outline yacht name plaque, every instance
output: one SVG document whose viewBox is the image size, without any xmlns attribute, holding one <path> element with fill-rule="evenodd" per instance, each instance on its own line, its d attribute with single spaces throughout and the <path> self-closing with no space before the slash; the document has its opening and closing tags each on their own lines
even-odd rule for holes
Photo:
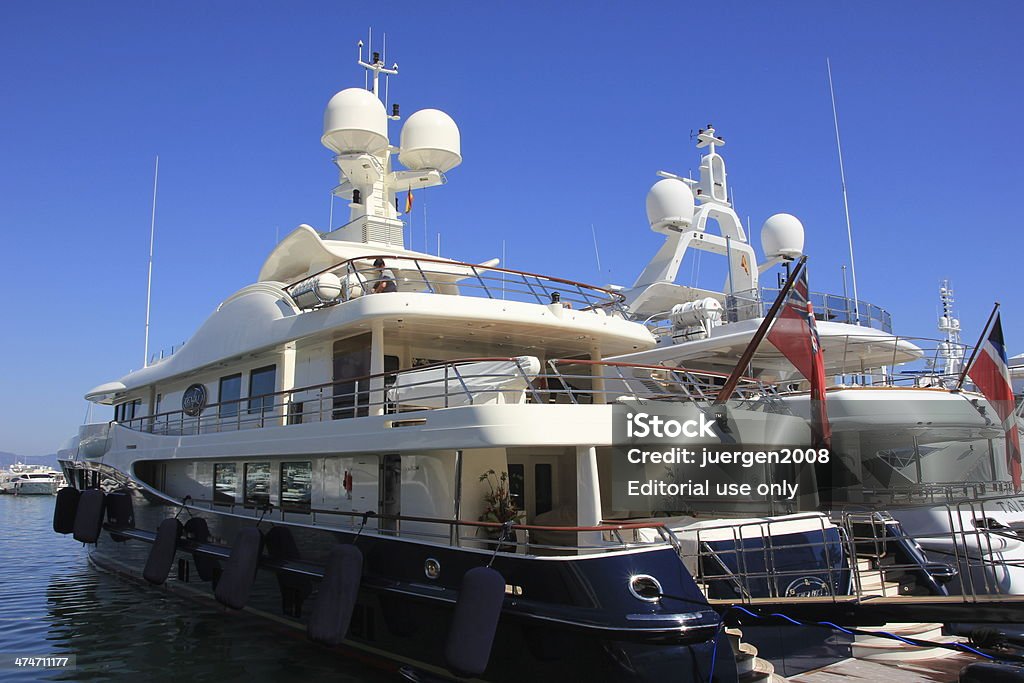
<svg viewBox="0 0 1024 683">
<path fill-rule="evenodd" d="M 205 385 L 197 383 L 189 386 L 184 393 L 182 399 L 182 411 L 188 416 L 193 417 L 199 415 L 205 407 L 207 403 L 207 393 Z"/>
</svg>

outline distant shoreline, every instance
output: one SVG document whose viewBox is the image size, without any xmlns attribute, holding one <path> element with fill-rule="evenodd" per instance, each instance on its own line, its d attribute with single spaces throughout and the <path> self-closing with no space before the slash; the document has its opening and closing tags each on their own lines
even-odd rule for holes
<svg viewBox="0 0 1024 683">
<path fill-rule="evenodd" d="M 25 456 L 7 452 L 0 452 L 0 469 L 5 469 L 16 463 L 21 463 L 33 465 L 46 465 L 57 468 L 57 458 L 56 454 L 43 455 L 39 456 Z"/>
</svg>

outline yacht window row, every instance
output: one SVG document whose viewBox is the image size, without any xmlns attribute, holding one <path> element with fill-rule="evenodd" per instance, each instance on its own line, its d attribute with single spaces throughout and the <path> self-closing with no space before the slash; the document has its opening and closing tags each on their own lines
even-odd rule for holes
<svg viewBox="0 0 1024 683">
<path fill-rule="evenodd" d="M 272 503 L 285 512 L 310 513 L 312 488 L 312 463 L 309 461 L 279 462 L 279 489 L 277 499 Z M 242 477 L 243 507 L 261 509 L 271 505 L 272 465 L 269 461 L 268 462 L 244 463 Z M 213 467 L 213 500 L 215 504 L 231 505 L 236 503 L 239 490 L 238 466 L 234 463 L 215 463 Z"/>
</svg>

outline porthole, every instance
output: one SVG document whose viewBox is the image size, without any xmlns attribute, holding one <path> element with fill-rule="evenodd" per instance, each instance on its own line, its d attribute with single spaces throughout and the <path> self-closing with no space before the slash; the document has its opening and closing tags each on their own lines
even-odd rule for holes
<svg viewBox="0 0 1024 683">
<path fill-rule="evenodd" d="M 662 594 L 662 586 L 654 577 L 647 575 L 635 575 L 630 577 L 627 585 L 633 596 L 640 600 L 648 602 L 658 602 Z"/>
<path fill-rule="evenodd" d="M 430 579 L 435 580 L 440 577 L 441 567 L 440 563 L 437 559 L 429 558 L 424 562 L 424 572 L 426 577 Z"/>
</svg>

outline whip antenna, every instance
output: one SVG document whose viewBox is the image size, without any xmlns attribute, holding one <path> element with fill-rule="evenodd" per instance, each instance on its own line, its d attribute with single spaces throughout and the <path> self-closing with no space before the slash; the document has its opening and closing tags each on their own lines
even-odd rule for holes
<svg viewBox="0 0 1024 683">
<path fill-rule="evenodd" d="M 144 344 L 144 362 L 143 367 L 147 367 L 149 356 L 148 352 L 151 302 L 151 290 L 155 227 L 155 216 L 157 196 L 158 173 L 159 165 L 159 156 L 157 155 L 155 163 L 151 218 L 151 228 L 148 269 L 147 284 L 146 310 Z"/>
<path fill-rule="evenodd" d="M 851 276 L 854 301 L 854 310 L 857 324 L 860 324 L 858 291 L 854 261 L 854 254 L 851 225 L 843 159 L 841 148 L 837 111 L 829 58 L 826 59 L 832 106 L 833 110 L 838 154 L 840 168 L 842 191 L 848 238 Z"/>
<path fill-rule="evenodd" d="M 602 273 L 602 269 L 599 252 L 597 239 L 596 235 L 596 231 L 593 222 L 591 226 L 595 255 L 598 271 L 600 273 Z"/>
</svg>

